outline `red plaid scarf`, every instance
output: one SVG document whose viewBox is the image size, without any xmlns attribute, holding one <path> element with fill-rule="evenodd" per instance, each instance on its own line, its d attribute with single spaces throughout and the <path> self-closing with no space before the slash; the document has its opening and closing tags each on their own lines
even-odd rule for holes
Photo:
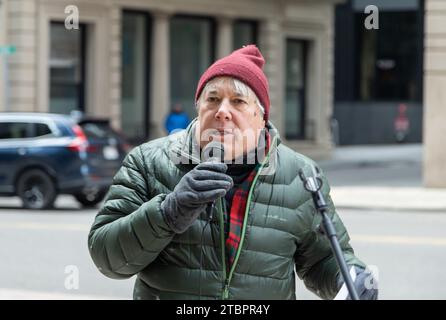
<svg viewBox="0 0 446 320">
<path fill-rule="evenodd" d="M 247 198 L 249 193 L 250 187 L 259 168 L 258 164 L 255 168 L 237 189 L 233 197 L 229 215 L 229 231 L 228 236 L 226 240 L 226 246 L 228 257 L 228 269 L 232 265 L 236 256 L 237 250 L 239 246 L 241 238 L 240 238 L 242 230 L 246 206 L 247 202 Z"/>
<path fill-rule="evenodd" d="M 227 267 L 229 271 L 234 262 L 238 248 L 240 244 L 243 224 L 249 191 L 255 177 L 261 166 L 259 162 L 248 176 L 238 187 L 234 194 L 231 205 L 229 216 L 229 232 L 226 241 L 226 246 L 228 263 Z M 266 133 L 266 150 L 265 155 L 267 154 L 270 144 L 270 136 L 267 130 Z M 227 212 L 225 212 L 225 219 L 227 219 Z"/>
</svg>

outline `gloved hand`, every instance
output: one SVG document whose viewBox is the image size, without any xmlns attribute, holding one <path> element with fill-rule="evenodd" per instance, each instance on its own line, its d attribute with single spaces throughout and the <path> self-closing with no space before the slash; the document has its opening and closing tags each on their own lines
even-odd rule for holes
<svg viewBox="0 0 446 320">
<path fill-rule="evenodd" d="M 227 169 L 227 164 L 216 162 L 204 162 L 199 164 L 193 169 L 183 176 L 172 192 L 167 195 L 165 199 L 161 204 L 161 210 L 164 216 L 165 221 L 175 233 L 184 233 L 197 218 L 201 212 L 205 210 L 208 204 L 225 195 L 228 190 L 234 185 L 231 177 L 225 173 Z"/>
<path fill-rule="evenodd" d="M 354 283 L 355 288 L 360 300 L 378 300 L 378 284 L 377 279 L 374 278 L 371 272 L 365 270 L 365 269 L 355 266 L 356 276 Z M 341 273 L 339 273 L 337 278 L 337 282 L 338 290 L 341 288 L 344 283 L 344 280 Z M 350 295 L 348 295 L 347 300 L 351 300 Z"/>
</svg>

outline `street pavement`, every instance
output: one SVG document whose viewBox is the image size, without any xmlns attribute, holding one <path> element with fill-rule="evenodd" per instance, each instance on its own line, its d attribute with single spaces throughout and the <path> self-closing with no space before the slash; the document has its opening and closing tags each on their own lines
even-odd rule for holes
<svg viewBox="0 0 446 320">
<path fill-rule="evenodd" d="M 350 234 L 351 242 L 357 256 L 373 269 L 378 270 L 379 288 L 379 299 L 446 299 L 446 275 L 443 267 L 446 262 L 446 238 L 445 234 L 446 222 L 446 215 L 432 212 L 413 212 L 409 213 L 398 211 L 337 209 Z M 317 299 L 317 297 L 304 288 L 302 282 L 298 280 L 297 297 L 303 299 Z"/>
<path fill-rule="evenodd" d="M 330 181 L 333 197 L 338 213 L 349 231 L 352 245 L 358 257 L 379 272 L 380 299 L 446 299 L 446 275 L 443 268 L 446 262 L 446 234 L 446 213 L 444 203 L 444 190 L 427 190 L 422 187 L 421 176 L 422 147 L 418 145 L 403 145 L 390 148 L 386 146 L 366 147 L 345 147 L 337 149 L 333 160 L 319 162 Z M 87 234 L 98 208 L 84 211 L 70 196 L 59 196 L 54 210 L 34 211 L 21 209 L 18 198 L 0 198 L 0 255 L 2 259 L 0 266 L 0 299 L 131 299 L 134 277 L 127 280 L 111 280 L 99 273 L 90 258 L 87 247 Z M 318 299 L 315 295 L 307 290 L 299 279 L 297 285 L 297 299 Z"/>
<path fill-rule="evenodd" d="M 111 280 L 100 274 L 94 265 L 89 255 L 87 242 L 88 232 L 97 210 L 80 210 L 75 200 L 69 196 L 60 196 L 56 203 L 56 209 L 40 211 L 24 210 L 20 208 L 18 199 L 0 199 L 0 255 L 2 259 L 0 266 L 0 299 L 132 299 L 132 280 Z M 78 284 L 74 279 L 78 276 Z"/>
</svg>

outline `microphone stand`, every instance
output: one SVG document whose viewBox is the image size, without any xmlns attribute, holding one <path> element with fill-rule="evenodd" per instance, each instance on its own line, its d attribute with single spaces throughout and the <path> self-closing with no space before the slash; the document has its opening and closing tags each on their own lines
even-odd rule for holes
<svg viewBox="0 0 446 320">
<path fill-rule="evenodd" d="M 329 208 L 321 191 L 323 183 L 320 174 L 319 168 L 312 167 L 313 175 L 312 177 L 306 177 L 302 169 L 299 172 L 300 179 L 302 180 L 305 190 L 311 193 L 316 210 L 322 215 L 322 223 L 324 234 L 328 237 L 335 257 L 345 283 L 347 287 L 352 300 L 359 300 L 359 298 L 348 270 L 339 242 L 337 234 L 331 219 L 327 215 Z"/>
</svg>

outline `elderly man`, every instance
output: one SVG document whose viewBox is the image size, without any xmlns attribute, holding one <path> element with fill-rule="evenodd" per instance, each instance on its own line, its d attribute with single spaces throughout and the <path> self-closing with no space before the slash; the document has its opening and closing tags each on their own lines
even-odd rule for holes
<svg viewBox="0 0 446 320">
<path fill-rule="evenodd" d="M 255 45 L 248 45 L 219 60 L 209 67 L 200 79 L 196 93 L 197 118 L 184 131 L 137 146 L 127 157 L 118 173 L 92 226 L 89 236 L 90 253 L 99 270 L 109 278 L 124 279 L 137 275 L 134 290 L 134 299 L 295 299 L 295 270 L 308 288 L 324 299 L 333 299 L 343 282 L 329 243 L 319 227 L 322 218 L 316 212 L 311 196 L 303 187 L 298 175 L 299 170 L 309 173 L 312 161 L 282 144 L 278 132 L 268 120 L 270 106 L 268 82 L 263 70 L 264 59 Z M 349 238 L 329 196 L 329 189 L 325 176 L 323 190 L 330 207 L 330 216 L 338 233 L 343 253 L 348 265 L 355 267 L 358 274 L 355 285 L 361 299 L 376 299 L 377 289 L 368 286 L 364 263 L 357 259 L 349 243 Z"/>
</svg>

